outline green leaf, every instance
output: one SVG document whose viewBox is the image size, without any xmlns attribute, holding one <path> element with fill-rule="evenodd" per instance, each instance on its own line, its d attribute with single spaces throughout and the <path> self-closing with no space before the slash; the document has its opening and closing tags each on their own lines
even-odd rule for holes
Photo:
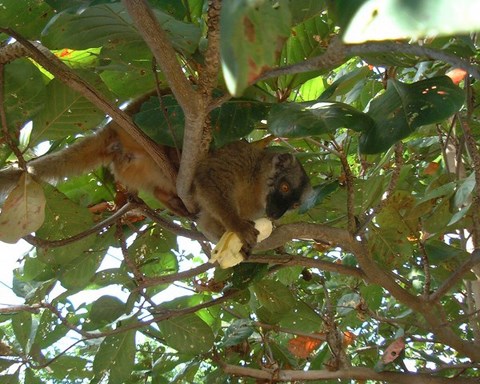
<svg viewBox="0 0 480 384">
<path fill-rule="evenodd" d="M 212 134 L 216 147 L 221 147 L 230 142 L 235 141 L 249 134 L 254 128 L 258 127 L 260 121 L 265 119 L 267 115 L 269 104 L 257 102 L 249 100 L 234 99 L 224 103 L 221 107 L 211 111 Z"/>
<path fill-rule="evenodd" d="M 157 97 L 152 97 L 142 105 L 141 111 L 134 116 L 135 123 L 151 138 L 158 143 L 173 147 L 181 148 L 183 140 L 183 132 L 185 123 L 183 112 L 174 97 L 170 95 L 163 96 L 161 105 Z M 256 126 L 260 120 L 265 119 L 267 112 L 268 104 L 247 100 L 234 99 L 225 103 L 220 107 L 211 112 L 211 120 L 213 129 L 212 135 L 215 142 L 215 146 L 220 147 L 229 142 L 237 140 L 251 132 Z"/>
<path fill-rule="evenodd" d="M 470 256 L 468 252 L 445 243 L 445 242 L 433 239 L 429 239 L 424 244 L 426 253 L 428 257 L 429 263 L 436 265 L 447 264 L 451 263 L 455 266 L 463 262 Z M 452 272 L 455 268 L 451 268 Z"/>
<path fill-rule="evenodd" d="M 367 304 L 369 309 L 373 311 L 377 311 L 380 307 L 384 296 L 384 292 L 381 286 L 375 285 L 369 285 L 367 286 L 361 287 L 360 292 L 363 299 Z"/>
<path fill-rule="evenodd" d="M 31 137 L 31 145 L 37 144 L 42 141 L 58 139 L 94 128 L 105 119 L 105 114 L 90 102 L 79 94 L 55 78 L 47 86 L 47 103 L 40 113 L 33 120 L 33 127 Z"/>
<path fill-rule="evenodd" d="M 42 311 L 42 313 L 38 327 L 35 336 L 34 343 L 41 349 L 47 348 L 59 340 L 66 335 L 69 330 L 63 323 L 57 321 L 58 317 L 49 310 Z"/>
<path fill-rule="evenodd" d="M 50 186 L 46 185 L 45 188 L 47 198 L 47 202 L 45 210 L 46 214 L 46 219 L 42 226 L 36 233 L 40 238 L 50 240 L 58 240 L 68 238 L 81 232 L 91 227 L 93 223 L 92 215 L 89 210 L 74 203 L 69 200 L 62 194 Z M 42 249 L 38 248 L 38 256 L 42 262 L 65 265 L 81 256 L 85 257 L 95 240 L 95 234 L 82 238 L 82 241 L 77 241 L 61 247 Z M 71 220 L 73 216 L 76 220 Z"/>
<path fill-rule="evenodd" d="M 159 322 L 158 325 L 165 339 L 165 344 L 173 348 L 182 353 L 184 353 L 196 355 L 207 352 L 213 347 L 214 337 L 212 330 L 208 325 L 195 314 L 190 314 Z"/>
<path fill-rule="evenodd" d="M 338 102 L 308 102 L 306 103 L 290 103 L 276 104 L 271 108 L 268 119 L 269 123 L 269 130 L 276 136 L 293 138 L 333 133 L 339 128 L 348 128 L 357 131 L 369 131 L 376 125 L 371 117 L 346 104 Z"/>
<path fill-rule="evenodd" d="M 421 126 L 438 122 L 449 117 L 460 109 L 463 104 L 465 95 L 463 91 L 452 83 L 447 76 L 428 79 L 411 84 L 405 84 L 395 80 L 389 80 L 387 91 L 382 95 L 373 100 L 367 113 L 375 122 L 365 129 L 360 139 L 360 150 L 364 153 L 378 153 L 386 150 L 396 142 L 408 136 Z"/>
<path fill-rule="evenodd" d="M 109 382 L 114 383 L 120 383 L 125 382 L 131 377 L 135 362 L 135 353 L 136 349 L 135 344 L 135 337 L 136 331 L 126 331 L 115 335 L 108 336 L 104 339 L 94 359 L 93 368 L 96 376 L 102 377 L 109 371 Z"/>
<path fill-rule="evenodd" d="M 309 19 L 293 28 L 290 36 L 287 40 L 283 48 L 279 62 L 282 65 L 288 65 L 302 62 L 307 59 L 321 55 L 325 50 L 325 46 L 321 44 L 321 40 L 327 37 L 330 31 L 329 22 L 328 18 L 324 15 L 320 15 Z M 309 79 L 317 76 L 326 70 L 321 71 L 313 71 L 278 77 L 278 80 L 274 80 L 278 88 L 283 89 L 293 89 L 301 85 Z M 292 8 L 296 8 L 300 5 L 295 4 Z"/>
<path fill-rule="evenodd" d="M 237 319 L 226 329 L 222 344 L 223 347 L 228 347 L 236 345 L 240 343 L 244 340 L 248 339 L 249 336 L 253 334 L 254 330 L 253 325 L 251 320 L 247 319 Z"/>
<path fill-rule="evenodd" d="M 109 231 L 98 234 L 94 237 L 94 241 L 89 248 L 83 248 L 82 252 L 74 259 L 60 267 L 58 271 L 58 277 L 63 287 L 74 290 L 81 289 L 89 285 L 94 278 L 96 272 L 100 266 L 109 246 L 114 243 L 113 237 L 114 233 L 114 229 L 112 227 Z"/>
<path fill-rule="evenodd" d="M 480 14 L 480 5 L 477 1 L 459 0 L 454 3 L 447 0 L 370 0 L 363 3 L 349 23 L 344 35 L 344 41 L 348 43 L 359 43 L 369 40 L 389 40 L 427 37 L 439 35 L 448 35 L 466 33 L 480 29 L 480 23 L 476 15 Z"/>
<path fill-rule="evenodd" d="M 35 231 L 42 226 L 45 218 L 45 207 L 46 201 L 42 186 L 33 180 L 32 176 L 25 172 L 23 172 L 16 186 L 10 193 L 4 204 L 0 213 L 0 240 L 4 242 L 14 244 L 24 236 L 29 234 Z"/>
<path fill-rule="evenodd" d="M 14 137 L 17 137 L 17 131 L 24 126 L 26 122 L 30 119 L 43 108 L 46 99 L 45 84 L 42 75 L 36 66 L 29 59 L 18 59 L 13 62 L 5 65 L 5 95 L 7 96 L 4 103 L 4 107 L 6 112 L 9 130 L 15 133 Z"/>
<path fill-rule="evenodd" d="M 369 246 L 376 259 L 383 265 L 394 266 L 400 265 L 405 259 L 411 255 L 412 249 L 412 245 L 409 238 L 417 236 L 417 230 L 419 218 L 416 210 L 414 197 L 408 191 L 396 191 L 391 195 L 386 204 L 376 217 L 376 226 L 370 226 L 372 232 L 369 238 Z"/>
<path fill-rule="evenodd" d="M 25 311 L 12 315 L 12 326 L 16 339 L 21 346 L 24 352 L 28 352 L 29 343 L 32 330 L 32 314 Z"/>
<path fill-rule="evenodd" d="M 222 5 L 221 16 L 221 57 L 223 71 L 227 87 L 232 95 L 240 95 L 250 83 L 254 82 L 265 70 L 276 64 L 284 41 L 290 34 L 291 17 L 287 0 L 280 0 L 273 3 L 267 0 L 238 0 L 226 2 Z"/>
<path fill-rule="evenodd" d="M 326 84 L 325 78 L 323 76 L 319 76 L 308 80 L 301 85 L 298 90 L 298 95 L 302 98 L 298 101 L 312 101 L 318 99 L 325 90 Z"/>
<path fill-rule="evenodd" d="M 289 2 L 290 10 L 292 17 L 292 24 L 297 25 L 295 24 L 301 23 L 307 20 L 315 17 L 319 15 L 326 8 L 325 1 L 313 0 L 296 0 Z"/>
<path fill-rule="evenodd" d="M 93 375 L 90 366 L 91 362 L 86 359 L 79 356 L 61 355 L 48 364 L 51 369 L 51 373 L 52 377 L 58 380 L 58 382 L 75 382 L 82 381 L 87 382 L 86 378 L 87 379 L 91 379 Z"/>
<path fill-rule="evenodd" d="M 270 312 L 277 314 L 286 314 L 295 304 L 295 300 L 292 294 L 288 288 L 282 284 L 276 281 L 264 279 L 264 280 L 255 283 L 253 286 L 254 291 L 260 304 L 266 308 Z"/>
<path fill-rule="evenodd" d="M 157 80 L 152 71 L 151 53 L 147 45 L 126 42 L 113 47 L 102 48 L 99 58 L 101 61 L 101 68 L 100 77 L 110 90 L 121 99 L 126 100 L 141 96 L 152 90 L 152 86 Z M 169 87 L 162 72 L 158 73 L 159 88 L 166 89 Z"/>
<path fill-rule="evenodd" d="M 297 301 L 288 313 L 280 319 L 280 325 L 285 328 L 305 332 L 318 332 L 323 329 L 323 320 L 321 315 L 304 302 Z"/>
<path fill-rule="evenodd" d="M 24 0 L 20 1 L 16 0 L 6 0 L 1 3 L 0 22 L 1 27 L 10 27 L 25 38 L 31 40 L 38 40 L 40 33 L 50 18 L 54 15 L 54 10 L 45 1 L 31 0 Z"/>
<path fill-rule="evenodd" d="M 352 70 L 353 71 L 348 71 L 337 78 L 321 95 L 318 101 L 335 100 L 336 97 L 344 95 L 354 88 L 357 84 L 365 81 L 366 77 L 371 74 L 371 70 L 366 66 L 362 66 L 361 68 L 357 68 Z"/>
<path fill-rule="evenodd" d="M 111 323 L 117 319 L 124 314 L 126 308 L 124 303 L 116 297 L 108 295 L 104 295 L 99 298 L 93 302 L 90 311 L 89 317 L 92 322 L 105 325 Z"/>
<path fill-rule="evenodd" d="M 99 56 L 101 52 L 101 48 L 96 47 L 83 50 L 74 50 L 68 49 L 56 50 L 52 50 L 52 53 L 56 56 L 68 66 L 75 69 L 88 69 L 97 65 L 99 61 Z"/>
<path fill-rule="evenodd" d="M 153 140 L 157 143 L 167 145 L 173 147 L 181 148 L 183 140 L 184 120 L 184 113 L 174 97 L 170 95 L 162 96 L 161 104 L 157 97 L 152 97 L 147 101 L 143 103 L 140 112 L 135 115 L 134 120 L 137 125 Z"/>
<path fill-rule="evenodd" d="M 133 25 L 129 15 L 121 4 L 115 3 L 90 6 L 78 13 L 62 12 L 50 22 L 43 32 L 43 43 L 53 49 L 69 48 L 76 49 L 85 49 L 104 46 L 114 47 L 125 43 L 141 45 L 145 45 L 144 41 Z M 155 15 L 176 49 L 186 54 L 194 53 L 200 38 L 200 31 L 196 26 L 178 21 L 162 12 L 156 10 Z"/>
<path fill-rule="evenodd" d="M 156 226 L 151 230 L 136 238 L 134 242 L 129 248 L 129 255 L 134 259 L 135 263 L 143 274 L 147 277 L 153 278 L 176 273 L 179 269 L 177 256 L 171 251 L 177 248 L 176 239 L 171 233 L 160 227 Z M 152 296 L 169 286 L 166 284 L 153 286 L 147 289 L 148 294 Z"/>
<path fill-rule="evenodd" d="M 329 182 L 325 184 L 320 185 L 313 188 L 313 192 L 309 198 L 305 201 L 299 209 L 299 213 L 304 213 L 315 206 L 319 204 L 327 197 L 338 189 L 340 185 L 338 181 L 332 181 L 334 182 Z"/>
</svg>

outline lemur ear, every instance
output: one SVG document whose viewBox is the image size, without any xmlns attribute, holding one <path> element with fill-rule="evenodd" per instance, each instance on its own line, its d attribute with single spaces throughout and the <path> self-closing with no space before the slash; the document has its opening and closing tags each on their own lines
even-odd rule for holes
<svg viewBox="0 0 480 384">
<path fill-rule="evenodd" d="M 279 153 L 274 156 L 273 161 L 273 165 L 276 167 L 288 167 L 295 163 L 296 161 L 295 157 L 292 154 L 288 153 Z"/>
</svg>

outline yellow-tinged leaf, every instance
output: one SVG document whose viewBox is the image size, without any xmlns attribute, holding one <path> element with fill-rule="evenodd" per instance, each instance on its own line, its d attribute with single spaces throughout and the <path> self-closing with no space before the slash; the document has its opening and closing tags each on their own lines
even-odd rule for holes
<svg viewBox="0 0 480 384">
<path fill-rule="evenodd" d="M 7 198 L 0 214 L 0 240 L 7 243 L 15 243 L 22 237 L 35 231 L 43 224 L 45 217 L 45 205 L 46 201 L 43 189 L 41 185 L 34 181 L 32 177 L 27 173 L 23 173 L 17 185 L 12 191 Z"/>
</svg>

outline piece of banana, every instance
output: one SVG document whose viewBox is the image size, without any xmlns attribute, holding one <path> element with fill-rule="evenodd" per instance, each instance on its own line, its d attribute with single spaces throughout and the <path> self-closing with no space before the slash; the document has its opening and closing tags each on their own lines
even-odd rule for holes
<svg viewBox="0 0 480 384">
<path fill-rule="evenodd" d="M 224 269 L 235 266 L 244 260 L 244 257 L 240 251 L 243 245 L 239 237 L 234 232 L 225 232 L 215 247 L 212 252 L 212 256 L 209 262 L 212 263 L 218 262 L 221 268 Z M 259 232 L 257 239 L 257 243 L 269 237 L 273 229 L 272 222 L 266 218 L 261 218 L 256 220 L 255 221 L 255 227 Z"/>
</svg>

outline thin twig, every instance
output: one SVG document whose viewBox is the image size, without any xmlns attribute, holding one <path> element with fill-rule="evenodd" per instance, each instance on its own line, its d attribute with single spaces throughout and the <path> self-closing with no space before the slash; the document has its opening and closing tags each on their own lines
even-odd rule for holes
<svg viewBox="0 0 480 384">
<path fill-rule="evenodd" d="M 121 217 L 126 213 L 130 211 L 139 207 L 136 203 L 131 203 L 129 202 L 103 221 L 84 231 L 72 236 L 68 238 L 57 240 L 49 240 L 38 238 L 37 236 L 29 235 L 23 237 L 27 242 L 34 246 L 44 248 L 52 248 L 64 246 L 72 243 L 82 239 L 93 234 L 101 231 L 108 227 L 114 223 Z"/>
</svg>

